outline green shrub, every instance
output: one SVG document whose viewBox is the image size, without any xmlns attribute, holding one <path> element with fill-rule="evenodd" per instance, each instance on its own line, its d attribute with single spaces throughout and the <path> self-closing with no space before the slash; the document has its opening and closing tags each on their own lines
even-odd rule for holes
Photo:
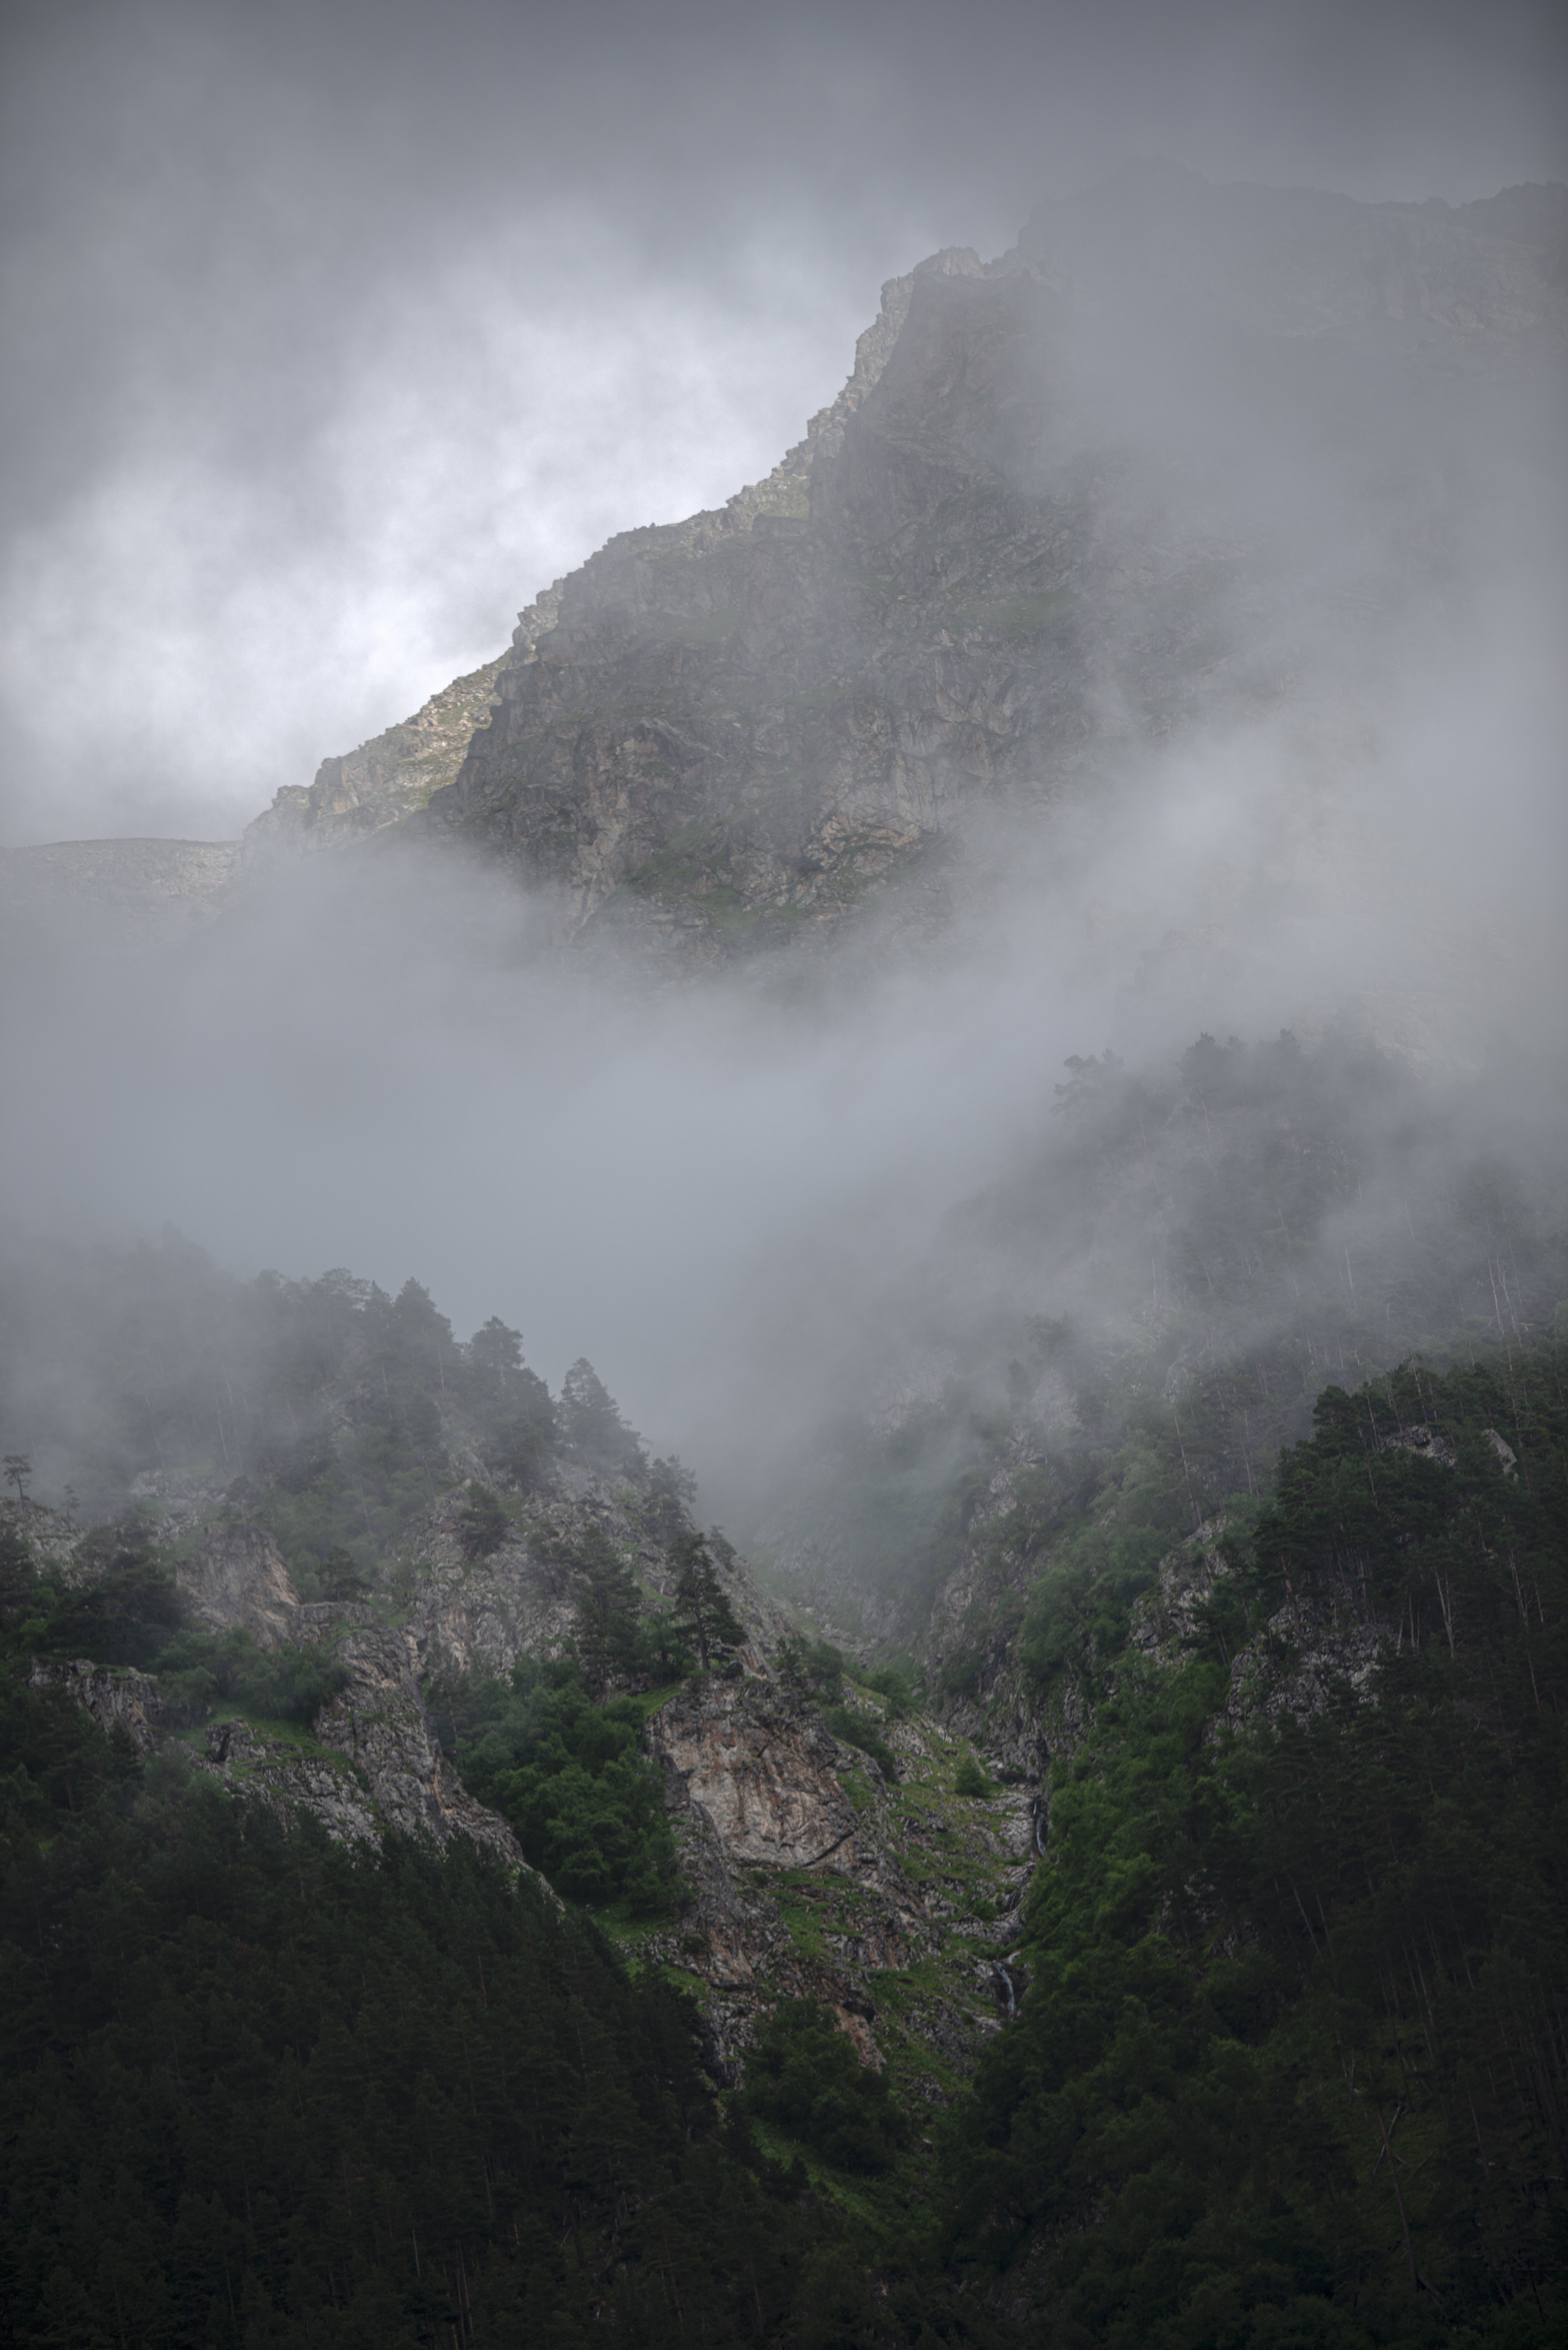
<svg viewBox="0 0 1568 2350">
<path fill-rule="evenodd" d="M 288 1647 L 273 1653 L 263 1653 L 248 1632 L 236 1629 L 219 1637 L 185 1627 L 168 1642 L 157 1659 L 158 1679 L 164 1694 L 200 1718 L 220 1702 L 234 1703 L 262 1717 L 311 1724 L 325 1704 L 347 1685 L 348 1672 L 321 1647 Z"/>
<path fill-rule="evenodd" d="M 494 1492 L 474 1481 L 469 1483 L 466 1501 L 457 1515 L 463 1556 L 472 1564 L 492 1555 L 504 1543 L 510 1524 L 505 1510 Z"/>
<path fill-rule="evenodd" d="M 641 1709 L 629 1698 L 596 1705 L 575 1662 L 543 1666 L 524 1659 L 508 1684 L 492 1680 L 446 1686 L 432 1698 L 438 1726 L 445 1730 L 464 1783 L 478 1799 L 502 1813 L 516 1832 L 525 1856 L 566 1898 L 593 1908 L 620 1905 L 639 1917 L 670 1915 L 679 1887 L 678 1861 L 659 1775 L 643 1755 Z"/>
<path fill-rule="evenodd" d="M 897 1756 L 881 1734 L 880 1725 L 874 1718 L 855 1708 L 844 1705 L 834 1705 L 822 1708 L 822 1721 L 835 1737 L 855 1747 L 873 1759 L 889 1783 L 896 1783 L 899 1776 Z"/>
<path fill-rule="evenodd" d="M 747 2063 L 742 2108 L 784 2129 L 837 2168 L 873 2174 L 888 2170 L 909 2136 L 909 2125 L 893 2101 L 886 2075 L 861 2065 L 853 2043 L 815 2001 L 800 1999 L 782 2002 L 768 2021 Z"/>
</svg>

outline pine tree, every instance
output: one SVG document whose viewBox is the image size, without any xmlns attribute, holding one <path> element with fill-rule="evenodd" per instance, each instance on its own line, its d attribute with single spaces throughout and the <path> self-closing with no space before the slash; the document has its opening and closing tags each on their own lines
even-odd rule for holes
<svg viewBox="0 0 1568 2350">
<path fill-rule="evenodd" d="M 616 1403 L 586 1358 L 579 1358 L 566 1373 L 563 1385 L 559 1416 L 562 1433 L 568 1446 L 585 1466 L 600 1473 L 630 1476 L 640 1481 L 646 1473 L 646 1459 L 637 1434 L 624 1420 Z"/>
<path fill-rule="evenodd" d="M 720 1582 L 707 1537 L 698 1531 L 680 1537 L 671 1548 L 678 1566 L 675 1592 L 683 1630 L 693 1639 L 702 1669 L 708 1669 L 711 1649 L 714 1645 L 741 1646 L 747 1637 Z"/>
<path fill-rule="evenodd" d="M 36 1577 L 31 1548 L 9 1513 L 0 1520 L 0 1622 L 20 1613 Z"/>
<path fill-rule="evenodd" d="M 602 1697 L 612 1682 L 636 1670 L 639 1660 L 639 1619 L 641 1595 L 629 1565 L 600 1529 L 594 1528 L 586 1535 L 576 1552 L 580 1615 L 579 1654 L 584 1679 L 597 1697 Z"/>
</svg>

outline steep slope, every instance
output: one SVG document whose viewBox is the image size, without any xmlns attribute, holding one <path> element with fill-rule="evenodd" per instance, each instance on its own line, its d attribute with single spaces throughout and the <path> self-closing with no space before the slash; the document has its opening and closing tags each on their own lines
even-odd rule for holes
<svg viewBox="0 0 1568 2350">
<path fill-rule="evenodd" d="M 1499 436 L 1529 429 L 1528 393 L 1562 344 L 1568 191 L 1523 190 L 1455 212 L 1208 183 L 1174 167 L 1143 166 L 1039 217 L 999 262 L 944 252 L 889 286 L 845 396 L 772 477 L 715 513 L 619 536 L 524 616 L 495 681 L 499 702 L 449 790 L 431 795 L 431 827 L 491 847 L 556 893 L 561 936 L 606 931 L 655 953 L 711 962 L 836 928 L 872 890 L 902 878 L 901 919 L 929 927 L 950 896 L 950 875 L 934 852 L 994 803 L 1050 810 L 1173 735 L 1364 691 L 1415 611 L 1462 590 L 1471 504 Z"/>
<path fill-rule="evenodd" d="M 486 723 L 500 663 L 499 658 L 438 691 L 410 718 L 383 731 L 348 754 L 325 759 L 310 786 L 282 786 L 269 807 L 246 828 L 244 848 L 246 864 L 267 866 L 293 850 L 343 847 L 362 842 L 425 806 L 432 794 L 452 785 L 474 730 Z"/>
<path fill-rule="evenodd" d="M 1471 204 L 1366 204 L 1311 191 L 1213 185 L 1173 164 L 1142 163 L 1033 216 L 1015 248 L 992 262 L 949 249 L 888 283 L 844 390 L 765 480 L 683 523 L 624 533 L 522 611 L 509 650 L 299 786 L 286 786 L 247 832 L 241 863 L 265 871 L 286 851 L 431 835 L 483 847 L 553 899 L 556 935 L 612 944 L 669 969 L 720 962 L 834 934 L 869 899 L 918 939 L 995 886 L 978 816 L 1061 812 L 1169 743 L 1285 715 L 1321 770 L 1376 720 L 1390 676 L 1435 625 L 1463 646 L 1479 546 L 1511 466 L 1552 463 L 1552 385 L 1568 315 L 1568 190 L 1524 186 Z M 12 858 L 12 892 L 91 889 L 159 939 L 220 903 L 235 845 L 210 844 L 155 875 L 144 844 L 106 844 L 87 867 L 56 848 Z"/>
<path fill-rule="evenodd" d="M 371 1853 L 400 1835 L 438 1849 L 472 1843 L 514 1871 L 532 1866 L 606 1918 L 641 1962 L 664 1967 L 699 2003 L 711 2061 L 731 2081 L 780 2000 L 811 1998 L 838 2018 L 864 2057 L 940 2104 L 967 2075 L 1010 1996 L 1006 1962 L 1035 1854 L 1031 1787 L 961 1783 L 967 1744 L 911 1708 L 907 1690 L 846 1683 L 840 1659 L 797 1668 L 792 1620 L 719 1534 L 700 1532 L 679 1463 L 651 1462 L 586 1362 L 572 1367 L 557 1402 L 522 1362 L 516 1335 L 492 1321 L 464 1347 L 414 1284 L 395 1302 L 338 1273 L 317 1284 L 232 1283 L 173 1241 L 136 1259 L 66 1260 L 14 1295 L 8 1409 L 64 1438 L 19 1349 L 28 1322 L 48 1326 L 79 1461 L 51 1456 L 112 1498 L 94 1446 L 113 1427 L 119 1513 L 88 1529 L 26 1497 L 0 1508 L 0 1548 L 11 1544 L 16 1586 L 0 1595 L 0 1632 L 40 1698 L 65 1698 L 141 1757 L 173 1752 L 241 1802 Z M 221 1359 L 223 1410 L 200 1367 Z M 88 1365 L 101 1383 L 95 1413 L 84 1392 Z"/>
</svg>

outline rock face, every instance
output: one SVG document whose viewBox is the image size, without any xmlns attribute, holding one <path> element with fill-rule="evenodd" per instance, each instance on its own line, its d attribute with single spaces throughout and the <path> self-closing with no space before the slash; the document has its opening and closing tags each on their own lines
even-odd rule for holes
<svg viewBox="0 0 1568 2350">
<path fill-rule="evenodd" d="M 348 1686 L 324 1708 L 316 1723 L 317 1739 L 348 1755 L 369 1782 L 381 1816 L 395 1828 L 444 1844 L 460 1833 L 492 1850 L 512 1866 L 523 1866 L 521 1850 L 506 1823 L 469 1797 L 442 1752 L 421 1694 L 418 1649 L 407 1634 L 373 1625 L 348 1630 L 335 1644 L 335 1659 L 348 1673 Z"/>
<path fill-rule="evenodd" d="M 445 1843 L 460 1833 L 486 1847 L 513 1867 L 526 1865 L 509 1826 L 466 1794 L 441 1750 L 422 1698 L 422 1642 L 412 1632 L 387 1627 L 368 1603 L 301 1603 L 275 1538 L 228 1505 L 192 1549 L 174 1556 L 175 1583 L 196 1621 L 211 1632 L 244 1631 L 265 1651 L 313 1648 L 341 1685 L 320 1711 L 311 1733 L 271 1739 L 234 1714 L 209 1723 L 198 1765 L 266 1804 L 281 1817 L 313 1815 L 335 1836 L 374 1843 L 389 1829 Z M 84 1659 L 72 1665 L 35 1662 L 33 1686 L 57 1689 L 109 1730 L 119 1725 L 142 1754 L 163 1743 L 176 1727 L 150 1676 L 107 1669 Z M 183 1490 L 171 1500 L 170 1530 L 187 1523 L 192 1504 Z"/>
<path fill-rule="evenodd" d="M 379 1625 L 368 1607 L 347 1611 L 358 1620 L 344 1623 L 345 1611 L 321 1607 L 303 1609 L 295 1638 L 324 1639 L 345 1684 L 322 1709 L 306 1742 L 268 1739 L 238 1716 L 217 1720 L 206 1731 L 204 1763 L 235 1791 L 263 1801 L 282 1819 L 308 1813 L 338 1839 L 375 1844 L 389 1829 L 443 1845 L 459 1834 L 490 1850 L 510 1867 L 526 1866 L 507 1824 L 468 1795 L 443 1754 L 421 1693 L 418 1648 L 410 1636 Z"/>
<path fill-rule="evenodd" d="M 812 1997 L 831 2009 L 868 2064 L 896 2057 L 916 2094 L 940 2102 L 972 2067 L 977 2050 L 1006 2010 L 997 1974 L 1020 1930 L 1019 1904 L 1035 1861 L 1030 1799 L 999 1790 L 990 1801 L 957 1797 L 952 1790 L 953 1748 L 934 1723 L 887 1723 L 902 1776 L 890 1783 L 868 1755 L 835 1739 L 811 1706 L 772 1681 L 741 1677 L 694 1681 L 649 1721 L 649 1751 L 661 1766 L 690 1897 L 676 1928 L 643 1937 L 648 1953 L 698 1978 L 718 2058 L 736 2074 L 761 2017 L 782 1997 Z"/>
<path fill-rule="evenodd" d="M 889 286 L 846 391 L 765 483 L 682 525 L 624 533 L 526 613 L 495 681 L 499 701 L 450 788 L 431 795 L 428 824 L 497 849 L 556 893 L 561 936 L 595 936 L 677 961 L 716 962 L 827 931 L 895 881 L 903 922 L 940 920 L 954 872 L 938 852 L 997 797 L 1044 810 L 1094 787 L 1107 764 L 1197 724 L 1246 719 L 1295 690 L 1293 644 L 1311 633 L 1316 673 L 1363 674 L 1380 629 L 1442 575 L 1455 517 L 1444 472 L 1518 372 L 1562 346 L 1568 190 L 1530 189 L 1464 207 L 1359 204 L 1307 192 L 1214 187 L 1172 166 L 1143 166 L 1040 216 L 998 262 L 946 251 Z M 1327 528 L 1292 536 L 1282 499 L 1316 506 Z"/>
<path fill-rule="evenodd" d="M 696 1806 L 711 1825 L 728 1860 L 743 1864 L 801 1868 L 829 1866 L 848 1875 L 857 1867 L 857 1812 L 836 1774 L 843 1751 L 814 1714 L 781 1690 L 741 1681 L 701 1684 L 668 1704 L 650 1724 L 650 1750 L 674 1783 L 675 1807 Z"/>
<path fill-rule="evenodd" d="M 104 1731 L 123 1731 L 139 1754 L 153 1752 L 168 1734 L 169 1718 L 154 1679 L 131 1670 L 103 1668 L 85 1659 L 65 1664 L 35 1659 L 30 1669 L 30 1686 L 36 1690 L 56 1690 L 87 1711 Z"/>
<path fill-rule="evenodd" d="M 301 851 L 352 847 L 423 810 L 431 794 L 453 781 L 475 727 L 486 722 L 500 660 L 452 681 L 412 715 L 346 754 L 324 760 L 311 786 L 284 785 L 240 840 L 215 842 L 149 839 L 73 841 L 0 851 L 0 912 L 12 944 L 33 951 L 41 941 L 79 951 L 162 951 L 177 947 L 229 912 L 251 884 Z"/>
<path fill-rule="evenodd" d="M 487 722 L 501 660 L 497 660 L 441 689 L 411 717 L 375 736 L 349 754 L 324 759 L 311 786 L 283 786 L 269 809 L 247 827 L 244 847 L 247 865 L 272 862 L 279 853 L 358 844 L 426 806 L 432 792 L 450 785 L 461 765 L 474 729 Z"/>
<path fill-rule="evenodd" d="M 197 1621 L 206 1629 L 219 1633 L 233 1628 L 244 1629 L 265 1648 L 274 1648 L 296 1636 L 301 1603 L 275 1538 L 265 1531 L 242 1522 L 213 1528 L 192 1555 L 176 1561 L 176 1583 Z"/>
<path fill-rule="evenodd" d="M 177 937 L 222 910 L 236 878 L 298 849 L 343 848 L 383 834 L 457 838 L 496 855 L 554 902 L 556 933 L 675 971 L 826 939 L 877 912 L 877 934 L 923 939 L 999 882 L 980 818 L 1001 806 L 1039 818 L 1095 793 L 1161 743 L 1290 706 L 1328 744 L 1388 645 L 1460 576 L 1477 454 L 1528 436 L 1561 355 L 1568 307 L 1568 189 L 1525 186 L 1473 204 L 1365 204 L 1308 191 L 1213 186 L 1177 165 L 1144 163 L 1034 215 L 1013 249 L 991 263 L 952 248 L 888 283 L 845 389 L 765 480 L 681 524 L 626 532 L 525 608 L 507 652 L 275 800 L 239 844 L 86 843 L 12 853 L 0 887 L 52 920 L 67 902 L 104 911 L 143 941 Z M 1159 951 L 1206 951 L 1210 929 Z"/>
<path fill-rule="evenodd" d="M 601 1535 L 628 1565 L 645 1594 L 656 1602 L 672 1600 L 674 1583 L 668 1537 L 691 1526 L 683 1511 L 667 1519 L 625 1484 L 567 1471 L 551 1492 L 535 1496 L 493 1552 L 480 1560 L 465 1555 L 462 1529 L 462 1492 L 457 1490 L 430 1510 L 411 1543 L 415 1577 L 407 1621 L 428 1674 L 485 1672 L 504 1678 L 524 1656 L 555 1658 L 562 1655 L 578 1630 L 584 1587 L 574 1560 L 587 1539 Z M 789 1619 L 737 1560 L 716 1552 L 715 1571 L 749 1638 L 740 1661 L 756 1671 L 789 1627 Z"/>
</svg>

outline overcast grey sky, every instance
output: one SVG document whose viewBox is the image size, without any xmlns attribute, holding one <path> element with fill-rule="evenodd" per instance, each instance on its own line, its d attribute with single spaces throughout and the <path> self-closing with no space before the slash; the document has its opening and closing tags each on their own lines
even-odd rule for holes
<svg viewBox="0 0 1568 2350">
<path fill-rule="evenodd" d="M 1466 197 L 1563 173 L 1563 33 L 1542 1 L 1171 5 L 738 6 L 310 5 L 67 5 L 9 11 L 4 124 L 5 487 L 0 514 L 0 837 L 9 842 L 143 832 L 224 837 L 290 784 L 504 646 L 515 608 L 618 528 L 712 504 L 767 468 L 841 381 L 882 279 L 944 243 L 1004 248 L 1036 200 L 1095 179 L 1133 152 L 1165 152 L 1218 177 L 1320 184 L 1367 198 Z"/>
</svg>

